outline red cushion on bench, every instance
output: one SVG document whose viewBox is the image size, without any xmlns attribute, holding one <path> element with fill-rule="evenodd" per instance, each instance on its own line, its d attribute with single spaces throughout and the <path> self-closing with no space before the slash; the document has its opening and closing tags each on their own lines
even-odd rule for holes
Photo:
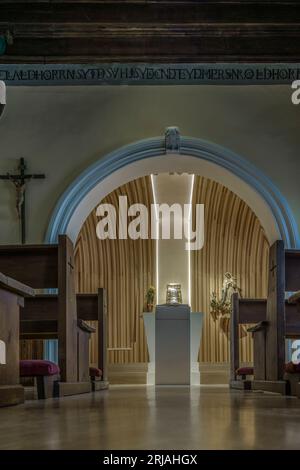
<svg viewBox="0 0 300 470">
<path fill-rule="evenodd" d="M 242 367 L 238 369 L 237 368 L 236 374 L 240 376 L 245 375 L 253 375 L 254 373 L 254 368 L 252 367 Z"/>
<path fill-rule="evenodd" d="M 92 377 L 102 377 L 102 373 L 101 369 L 94 367 L 90 367 L 89 370 L 89 375 Z"/>
<path fill-rule="evenodd" d="M 292 362 L 288 362 L 290 363 L 285 364 L 285 372 L 293 374 L 300 373 L 300 364 L 295 364 Z"/>
<path fill-rule="evenodd" d="M 23 377 L 45 376 L 49 376 L 59 374 L 60 372 L 58 365 L 50 361 L 44 360 L 20 360 L 20 376 Z"/>
</svg>

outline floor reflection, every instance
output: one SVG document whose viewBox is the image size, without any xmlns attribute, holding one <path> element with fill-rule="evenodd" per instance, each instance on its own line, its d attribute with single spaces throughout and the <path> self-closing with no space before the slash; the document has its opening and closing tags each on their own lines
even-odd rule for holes
<svg viewBox="0 0 300 470">
<path fill-rule="evenodd" d="M 231 391 L 227 388 L 214 386 L 184 387 L 111 386 L 107 391 L 41 402 L 33 401 L 20 406 L 0 409 L 0 449 L 193 449 L 296 449 L 300 447 L 300 400 L 262 393 Z"/>
</svg>

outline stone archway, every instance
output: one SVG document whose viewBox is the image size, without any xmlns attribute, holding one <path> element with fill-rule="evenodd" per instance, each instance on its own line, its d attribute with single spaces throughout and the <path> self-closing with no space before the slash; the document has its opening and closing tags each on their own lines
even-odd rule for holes
<svg viewBox="0 0 300 470">
<path fill-rule="evenodd" d="M 87 168 L 69 187 L 60 198 L 51 218 L 46 236 L 46 243 L 55 243 L 60 233 L 66 233 L 75 242 L 81 227 L 87 217 L 100 200 L 119 186 L 129 181 L 148 174 L 171 171 L 195 173 L 209 178 L 221 183 L 242 198 L 258 217 L 264 229 L 270 244 L 277 239 L 284 240 L 286 248 L 295 248 L 300 246 L 300 241 L 297 224 L 286 200 L 272 182 L 258 169 L 243 158 L 224 148 L 201 139 L 181 136 L 178 129 L 174 127 L 168 127 L 164 136 L 139 141 L 121 148 L 100 159 L 94 164 Z"/>
</svg>

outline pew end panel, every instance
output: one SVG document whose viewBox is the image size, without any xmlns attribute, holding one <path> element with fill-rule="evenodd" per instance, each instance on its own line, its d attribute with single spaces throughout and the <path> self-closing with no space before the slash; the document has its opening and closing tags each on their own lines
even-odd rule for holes
<svg viewBox="0 0 300 470">
<path fill-rule="evenodd" d="M 102 372 L 103 380 L 107 380 L 107 292 L 105 288 L 99 288 L 97 294 L 77 294 L 77 317 L 85 321 L 93 321 L 97 322 L 98 344 L 98 362 L 97 366 Z"/>
<path fill-rule="evenodd" d="M 0 407 L 20 404 L 24 402 L 24 388 L 20 385 L 19 370 L 19 341 L 20 307 L 23 303 L 23 297 L 26 295 L 34 295 L 34 291 L 27 286 L 1 273 L 0 274 L 0 359 Z"/>
<path fill-rule="evenodd" d="M 59 396 L 58 384 L 60 380 L 60 371 L 58 366 L 54 363 L 50 361 L 44 360 L 20 360 L 20 377 L 25 378 L 34 378 L 36 386 L 37 397 L 40 401 L 40 399 L 54 398 Z"/>
<path fill-rule="evenodd" d="M 103 372 L 98 368 L 94 367 L 90 367 L 89 372 L 92 386 L 92 390 L 93 392 L 107 389 L 109 388 L 109 384 L 107 380 L 103 380 Z"/>
<path fill-rule="evenodd" d="M 62 382 L 68 382 L 72 383 L 78 381 L 78 365 L 76 352 L 77 350 L 77 310 L 75 284 L 75 270 L 74 249 L 73 244 L 69 238 L 64 235 L 59 235 L 58 258 L 58 338 L 59 362 L 61 373 L 61 378 Z"/>
<path fill-rule="evenodd" d="M 72 242 L 66 235 L 59 235 L 58 244 L 50 245 L 17 245 L 0 247 L 0 270 L 2 266 L 5 273 L 13 274 L 20 281 L 26 280 L 34 289 L 58 289 L 58 295 L 39 295 L 33 300 L 26 298 L 20 325 L 20 339 L 58 339 L 59 349 L 59 363 L 61 371 L 61 382 L 68 382 L 72 385 L 65 387 L 61 385 L 61 390 L 71 388 L 81 377 L 84 381 L 81 388 L 78 384 L 77 389 L 83 390 L 90 381 L 88 373 L 88 363 L 87 342 L 83 334 L 78 331 L 77 319 L 92 321 L 98 321 L 98 366 L 103 372 L 103 378 L 107 379 L 107 368 L 106 345 L 107 338 L 106 325 L 106 289 L 99 289 L 98 294 L 76 295 L 75 290 L 74 249 Z M 81 317 L 81 306 L 86 314 Z M 94 306 L 91 310 L 88 306 L 89 302 Z M 80 348 L 83 354 L 77 355 Z"/>
<path fill-rule="evenodd" d="M 267 392 L 278 393 L 282 395 L 289 395 L 290 388 L 288 383 L 283 376 L 283 380 L 278 380 L 274 381 L 266 380 L 267 369 L 266 368 L 266 358 L 267 360 L 266 351 L 266 338 L 269 326 L 269 321 L 261 321 L 256 325 L 248 329 L 247 331 L 251 332 L 253 336 L 254 354 L 254 377 L 252 383 L 252 390 Z"/>
<path fill-rule="evenodd" d="M 252 333 L 253 341 L 253 352 L 254 374 L 254 380 L 266 380 L 266 333 L 268 326 L 268 322 L 264 320 L 254 326 L 247 329 L 248 332 Z"/>
<path fill-rule="evenodd" d="M 77 319 L 75 285 L 74 252 L 73 242 L 66 235 L 59 235 L 58 244 L 48 245 L 24 245 L 0 246 L 0 268 L 6 275 L 11 275 L 19 281 L 24 282 L 36 289 L 58 289 L 58 312 L 57 323 L 59 342 L 59 359 L 62 381 L 66 381 L 73 382 L 77 380 L 78 373 L 77 368 L 77 357 L 74 353 L 77 349 Z"/>
<path fill-rule="evenodd" d="M 278 241 L 273 244 L 270 251 L 269 272 L 269 283 L 267 307 L 267 319 L 270 323 L 266 333 L 266 377 L 265 381 L 258 381 L 253 385 L 257 389 L 285 394 L 294 393 L 298 387 L 295 383 L 298 379 L 285 372 L 285 338 L 292 338 L 298 336 L 300 332 L 299 306 L 294 294 L 290 300 L 285 300 L 285 292 L 297 292 L 300 287 L 300 250 L 284 250 L 284 245 L 282 241 Z"/>
<path fill-rule="evenodd" d="M 89 365 L 89 344 L 91 336 L 96 330 L 81 319 L 78 319 L 77 322 L 78 327 L 77 329 L 78 341 L 77 356 L 78 382 L 90 382 Z"/>
<path fill-rule="evenodd" d="M 98 321 L 99 351 L 99 364 L 104 366 L 102 370 L 107 371 L 106 362 L 106 294 L 105 289 L 100 288 L 97 294 L 77 294 L 77 355 L 76 355 L 78 375 L 77 381 L 85 383 L 90 382 L 89 367 L 89 339 L 96 330 L 85 322 L 89 321 Z M 58 339 L 58 294 L 41 294 L 31 298 L 25 298 L 24 308 L 21 309 L 21 324 L 20 339 Z M 101 384 L 97 382 L 95 386 L 95 390 L 101 390 L 108 387 L 107 375 L 102 373 Z M 60 384 L 60 396 L 66 392 L 73 395 L 72 389 L 79 389 L 73 386 L 65 387 Z M 84 385 L 81 389 L 90 389 Z"/>
<path fill-rule="evenodd" d="M 248 371 L 251 369 L 247 366 L 248 374 L 243 374 L 239 372 L 246 367 L 240 367 L 239 340 L 239 326 L 253 324 L 265 321 L 266 315 L 266 299 L 245 299 L 239 298 L 238 294 L 236 293 L 232 295 L 232 309 L 230 325 L 230 388 L 241 390 L 252 390 L 252 382 L 253 374 Z"/>
<path fill-rule="evenodd" d="M 108 384 L 108 368 L 107 345 L 107 291 L 103 288 L 99 288 L 98 291 L 98 367 L 102 372 L 102 381 Z"/>
</svg>

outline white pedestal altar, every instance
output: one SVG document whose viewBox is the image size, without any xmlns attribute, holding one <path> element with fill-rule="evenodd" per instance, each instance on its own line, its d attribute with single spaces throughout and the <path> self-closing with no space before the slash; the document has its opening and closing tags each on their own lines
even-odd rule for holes
<svg viewBox="0 0 300 470">
<path fill-rule="evenodd" d="M 181 305 L 177 306 L 167 305 L 158 305 L 155 313 L 144 312 L 143 315 L 148 347 L 149 357 L 147 380 L 147 385 L 200 385 L 200 376 L 198 359 L 201 337 L 203 317 L 203 313 L 197 312 L 191 313 L 188 305 Z"/>
</svg>

